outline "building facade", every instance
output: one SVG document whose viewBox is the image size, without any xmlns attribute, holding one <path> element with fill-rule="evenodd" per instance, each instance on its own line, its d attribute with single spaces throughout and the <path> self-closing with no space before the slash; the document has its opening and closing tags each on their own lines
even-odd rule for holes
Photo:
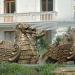
<svg viewBox="0 0 75 75">
<path fill-rule="evenodd" d="M 39 29 L 45 30 L 47 31 L 47 35 L 46 35 L 49 41 L 52 37 L 53 37 L 57 28 L 65 27 L 69 27 L 70 26 L 74 27 L 75 21 L 74 23 L 75 17 L 75 0 L 0 0 L 0 40 L 9 40 L 14 41 L 15 37 L 15 28 L 17 24 L 17 23 L 22 22 L 28 23 L 29 24 L 33 27 L 35 27 Z"/>
</svg>

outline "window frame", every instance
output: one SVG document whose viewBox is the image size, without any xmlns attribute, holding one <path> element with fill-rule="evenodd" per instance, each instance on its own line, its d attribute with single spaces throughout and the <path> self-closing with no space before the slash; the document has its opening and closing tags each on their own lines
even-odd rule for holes
<svg viewBox="0 0 75 75">
<path fill-rule="evenodd" d="M 15 31 L 4 31 L 4 40 L 8 41 L 9 40 L 10 41 L 14 41 L 15 40 Z M 9 37 L 7 40 L 7 34 L 9 35 L 8 38 Z M 14 39 L 12 39 L 12 34 L 14 37 L 13 36 Z"/>
<path fill-rule="evenodd" d="M 15 0 L 12 0 L 8 1 L 10 0 L 5 0 L 4 3 L 4 13 L 13 13 L 16 11 L 16 6 Z M 12 1 L 13 2 L 15 3 L 15 11 L 13 12 L 12 12 L 11 5 Z M 9 12 L 6 11 L 8 11 L 7 4 L 8 2 L 9 4 Z"/>
<path fill-rule="evenodd" d="M 41 12 L 45 12 L 47 11 L 43 11 L 42 8 L 42 0 L 40 0 L 40 10 Z M 53 0 L 53 12 L 55 9 L 55 0 Z M 47 7 L 49 6 L 46 6 L 47 10 L 49 9 Z M 48 3 L 48 0 L 47 1 Z M 48 12 L 49 12 L 49 11 L 48 10 Z"/>
</svg>

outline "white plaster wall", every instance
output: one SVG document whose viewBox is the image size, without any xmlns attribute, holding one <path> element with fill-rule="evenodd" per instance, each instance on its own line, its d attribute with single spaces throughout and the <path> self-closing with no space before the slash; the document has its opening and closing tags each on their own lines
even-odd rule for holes
<svg viewBox="0 0 75 75">
<path fill-rule="evenodd" d="M 0 0 L 0 14 L 3 14 L 4 12 L 4 0 Z"/>
<path fill-rule="evenodd" d="M 40 0 L 16 0 L 16 12 L 19 13 L 34 12 L 40 12 Z"/>
<path fill-rule="evenodd" d="M 74 16 L 73 4 L 74 0 L 55 0 L 55 11 L 57 11 L 58 15 L 57 13 L 58 17 L 57 15 L 58 20 L 72 20 Z"/>
<path fill-rule="evenodd" d="M 74 16 L 74 7 L 73 9 L 74 4 L 74 0 L 54 0 L 54 12 L 55 10 L 58 14 L 57 15 L 57 20 L 62 20 L 60 21 L 65 20 L 69 20 L 69 21 L 73 20 Z M 16 12 L 19 13 L 33 12 L 40 12 L 41 6 L 40 4 L 42 4 L 40 2 L 42 1 L 40 0 L 21 0 L 23 1 L 19 0 L 16 0 Z"/>
<path fill-rule="evenodd" d="M 74 12 L 75 0 L 54 0 L 54 7 L 55 5 L 54 10 L 58 13 L 57 16 L 57 20 L 62 20 L 60 21 L 65 20 L 72 20 L 74 16 Z M 40 12 L 41 6 L 40 4 L 42 4 L 40 2 L 42 1 L 40 0 L 16 0 L 16 13 L 20 13 L 33 12 Z M 0 0 L 0 14 L 4 13 L 4 0 Z"/>
</svg>

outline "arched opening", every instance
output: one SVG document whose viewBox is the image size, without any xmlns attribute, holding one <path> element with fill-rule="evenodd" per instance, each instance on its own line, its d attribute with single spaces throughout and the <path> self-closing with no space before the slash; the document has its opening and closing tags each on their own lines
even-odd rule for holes
<svg viewBox="0 0 75 75">
<path fill-rule="evenodd" d="M 15 11 L 15 0 L 4 0 L 4 12 L 7 13 L 14 13 Z"/>
</svg>

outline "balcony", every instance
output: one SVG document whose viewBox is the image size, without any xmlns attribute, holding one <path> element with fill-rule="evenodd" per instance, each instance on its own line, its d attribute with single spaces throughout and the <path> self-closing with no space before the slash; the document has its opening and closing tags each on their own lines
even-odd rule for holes
<svg viewBox="0 0 75 75">
<path fill-rule="evenodd" d="M 0 14 L 0 23 L 10 23 L 23 22 L 33 22 L 46 21 L 55 21 L 56 20 L 57 12 L 53 11 L 51 12 L 37 12 L 25 13 L 21 13 L 7 14 Z"/>
</svg>

